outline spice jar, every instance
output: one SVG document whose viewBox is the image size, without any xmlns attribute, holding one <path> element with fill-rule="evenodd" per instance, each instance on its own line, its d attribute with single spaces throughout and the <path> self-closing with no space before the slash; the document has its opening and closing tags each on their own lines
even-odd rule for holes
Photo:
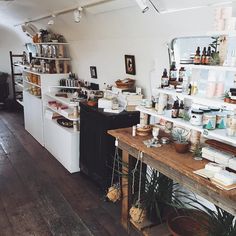
<svg viewBox="0 0 236 236">
<path fill-rule="evenodd" d="M 203 116 L 203 128 L 209 130 L 214 130 L 216 127 L 216 115 L 212 113 L 205 113 Z"/>
<path fill-rule="evenodd" d="M 203 117 L 204 112 L 201 110 L 192 110 L 191 112 L 191 116 L 190 123 L 193 125 L 200 126 L 202 125 Z"/>
</svg>

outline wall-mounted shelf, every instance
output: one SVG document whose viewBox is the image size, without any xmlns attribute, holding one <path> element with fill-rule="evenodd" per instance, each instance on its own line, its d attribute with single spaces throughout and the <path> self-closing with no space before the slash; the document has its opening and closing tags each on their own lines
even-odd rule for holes
<svg viewBox="0 0 236 236">
<path fill-rule="evenodd" d="M 206 35 L 209 36 L 223 36 L 236 37 L 236 31 L 210 31 L 209 33 L 208 31 Z"/>
<path fill-rule="evenodd" d="M 177 93 L 175 90 L 171 89 L 156 89 L 157 92 L 160 93 L 166 94 L 177 97 L 181 99 L 188 99 L 192 100 L 198 104 L 209 106 L 209 105 L 218 107 L 224 109 L 236 109 L 236 104 L 233 104 L 224 102 L 224 100 L 219 98 L 209 98 L 199 95 L 189 95 L 182 93 Z"/>
<path fill-rule="evenodd" d="M 40 43 L 32 43 L 35 45 L 69 45 L 69 43 L 55 42 L 44 42 Z"/>
<path fill-rule="evenodd" d="M 57 57 L 59 58 L 45 57 L 41 57 L 37 56 L 34 58 L 39 59 L 47 60 L 62 61 L 70 61 L 71 59 L 72 58 L 68 58 L 66 57 L 67 58 L 63 58 Z"/>
<path fill-rule="evenodd" d="M 177 125 L 193 130 L 199 131 L 200 132 L 206 137 L 210 137 L 222 140 L 226 142 L 232 143 L 232 144 L 236 145 L 236 137 L 230 137 L 226 135 L 226 130 L 224 129 L 219 129 L 211 130 L 211 131 L 203 129 L 202 126 L 196 126 L 192 125 L 189 121 L 186 121 L 182 119 L 178 118 L 172 118 L 171 115 L 171 111 L 166 111 L 165 114 L 161 115 L 157 114 L 156 110 L 152 109 L 149 109 L 141 106 L 137 106 L 139 107 L 136 107 L 136 110 L 149 115 L 172 122 Z"/>
<path fill-rule="evenodd" d="M 227 71 L 236 72 L 236 67 L 219 66 L 209 65 L 202 65 L 186 64 L 180 64 L 181 67 L 183 67 L 191 69 L 196 69 L 203 70 L 201 69 L 208 70 L 212 70 L 223 71 Z"/>
</svg>

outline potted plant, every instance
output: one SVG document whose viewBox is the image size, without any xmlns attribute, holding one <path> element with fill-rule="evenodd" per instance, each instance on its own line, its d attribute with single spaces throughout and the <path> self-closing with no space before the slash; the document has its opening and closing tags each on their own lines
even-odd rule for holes
<svg viewBox="0 0 236 236">
<path fill-rule="evenodd" d="M 224 94 L 224 102 L 229 103 L 231 102 L 230 96 L 228 91 L 227 90 Z"/>
<path fill-rule="evenodd" d="M 174 142 L 174 145 L 176 152 L 181 153 L 187 153 L 189 150 L 189 140 L 188 142 L 189 135 L 189 131 L 183 128 L 174 128 L 172 131 L 172 138 Z"/>
</svg>

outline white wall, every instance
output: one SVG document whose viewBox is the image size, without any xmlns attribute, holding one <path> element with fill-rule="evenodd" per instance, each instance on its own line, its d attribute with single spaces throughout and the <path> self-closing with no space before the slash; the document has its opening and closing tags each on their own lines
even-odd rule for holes
<svg viewBox="0 0 236 236">
<path fill-rule="evenodd" d="M 94 15 L 86 13 L 79 24 L 74 23 L 71 14 L 57 21 L 53 28 L 56 31 L 64 35 L 71 44 L 70 49 L 71 55 L 73 59 L 73 70 L 78 73 L 80 78 L 95 82 L 113 84 L 115 80 L 131 76 L 125 74 L 124 55 L 127 54 L 135 55 L 136 61 L 136 76 L 137 84 L 141 86 L 145 89 L 146 94 L 149 94 L 149 75 L 150 71 L 153 67 L 153 62 L 155 58 L 159 64 L 158 69 L 159 78 L 161 76 L 163 68 L 168 65 L 168 55 L 166 46 L 166 42 L 170 42 L 175 37 L 183 35 L 203 34 L 212 29 L 213 21 L 213 9 L 207 8 L 162 15 L 160 15 L 152 10 L 143 15 L 138 7 L 131 7 L 126 9 L 100 14 Z M 97 66 L 98 80 L 90 79 L 89 65 Z"/>
<path fill-rule="evenodd" d="M 157 14 L 155 11 L 151 10 L 144 14 L 142 14 L 139 8 L 136 6 L 100 14 L 92 14 L 85 12 L 84 16 L 79 24 L 74 23 L 72 13 L 57 17 L 55 25 L 50 28 L 56 32 L 63 34 L 67 41 L 71 43 L 70 47 L 70 51 L 72 58 L 73 71 L 77 73 L 80 78 L 103 85 L 103 83 L 114 84 L 115 80 L 131 76 L 125 74 L 124 54 L 128 54 L 135 55 L 136 61 L 136 76 L 137 84 L 143 87 L 147 95 L 150 95 L 149 74 L 154 64 L 154 58 L 158 63 L 158 79 L 161 75 L 164 67 L 168 67 L 168 55 L 166 46 L 166 42 L 170 42 L 175 37 L 183 35 L 201 35 L 212 29 L 213 23 L 213 9 L 209 8 L 205 8 L 162 15 Z M 1 38 L 0 37 L 1 57 L 0 69 L 10 71 L 9 58 L 9 51 L 19 52 L 23 52 L 23 46 L 22 38 L 17 36 L 11 31 L 4 28 L 0 28 Z M 90 73 L 89 66 L 97 66 L 98 80 L 90 79 Z M 35 23 L 39 27 L 47 27 L 47 21 Z"/>
</svg>

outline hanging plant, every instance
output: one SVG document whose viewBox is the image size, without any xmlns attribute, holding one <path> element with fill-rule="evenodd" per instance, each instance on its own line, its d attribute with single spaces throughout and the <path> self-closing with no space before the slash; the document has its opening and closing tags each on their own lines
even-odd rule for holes
<svg viewBox="0 0 236 236">
<path fill-rule="evenodd" d="M 106 195 L 109 200 L 114 203 L 120 200 L 121 198 L 121 194 L 120 185 L 118 184 L 113 184 L 113 186 L 109 187 L 107 194 L 108 195 Z"/>
<path fill-rule="evenodd" d="M 106 196 L 110 201 L 114 203 L 120 200 L 121 198 L 121 180 L 120 182 L 121 175 L 120 177 L 121 162 L 120 157 L 118 151 L 118 146 L 117 144 L 118 140 L 116 140 L 116 145 L 114 157 L 112 171 L 111 185 L 108 189 Z M 118 176 L 118 183 L 115 183 L 115 174 L 119 175 Z M 117 166 L 117 170 L 116 168 Z"/>
</svg>

